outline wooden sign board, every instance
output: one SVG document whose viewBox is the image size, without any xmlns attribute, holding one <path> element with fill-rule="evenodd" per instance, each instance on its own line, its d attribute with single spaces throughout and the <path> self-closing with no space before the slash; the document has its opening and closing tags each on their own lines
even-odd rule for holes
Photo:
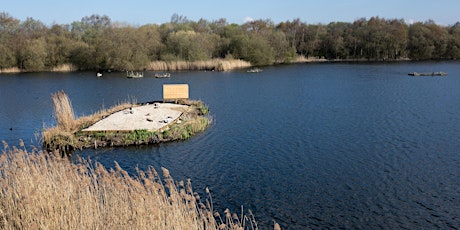
<svg viewBox="0 0 460 230">
<path fill-rule="evenodd" d="M 164 84 L 163 87 L 163 99 L 164 101 L 171 100 L 188 99 L 189 97 L 189 89 L 188 84 Z"/>
</svg>

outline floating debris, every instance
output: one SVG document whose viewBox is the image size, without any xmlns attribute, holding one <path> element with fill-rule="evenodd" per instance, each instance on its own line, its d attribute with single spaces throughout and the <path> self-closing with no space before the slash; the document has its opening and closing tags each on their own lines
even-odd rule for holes
<svg viewBox="0 0 460 230">
<path fill-rule="evenodd" d="M 155 78 L 170 78 L 170 73 L 157 73 L 153 76 L 155 76 Z"/>
<path fill-rule="evenodd" d="M 438 72 L 424 73 L 412 72 L 407 75 L 414 76 L 446 76 L 449 75 L 445 72 Z"/>
</svg>

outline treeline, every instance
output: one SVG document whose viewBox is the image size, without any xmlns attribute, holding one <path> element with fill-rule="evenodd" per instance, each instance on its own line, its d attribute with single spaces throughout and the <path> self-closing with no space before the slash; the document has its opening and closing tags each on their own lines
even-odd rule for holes
<svg viewBox="0 0 460 230">
<path fill-rule="evenodd" d="M 254 65 L 268 65 L 276 63 L 290 63 L 300 56 L 333 59 L 369 60 L 426 59 L 451 59 L 460 58 L 460 21 L 452 26 L 437 25 L 433 21 L 419 22 L 409 25 L 402 20 L 373 17 L 369 19 L 360 19 L 353 22 L 334 22 L 327 24 L 308 24 L 297 19 L 276 24 L 270 20 L 257 20 L 240 25 L 228 23 L 225 19 L 210 21 L 202 19 L 196 22 L 176 14 L 171 17 L 171 21 L 160 25 L 150 24 L 135 27 L 112 21 L 108 16 L 91 15 L 69 24 L 55 24 L 47 26 L 38 20 L 31 18 L 21 21 L 4 12 L 0 16 L 0 69 L 16 68 L 22 71 L 43 71 L 70 64 L 80 70 L 112 69 L 117 70 L 136 70 L 145 69 L 152 61 L 187 61 L 192 62 L 219 58 L 226 59 L 239 59 L 247 61 Z"/>
</svg>

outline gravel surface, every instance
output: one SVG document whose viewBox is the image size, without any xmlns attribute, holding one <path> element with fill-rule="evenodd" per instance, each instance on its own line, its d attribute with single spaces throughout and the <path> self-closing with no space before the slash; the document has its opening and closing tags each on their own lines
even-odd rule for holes
<svg viewBox="0 0 460 230">
<path fill-rule="evenodd" d="M 81 131 L 124 131 L 143 130 L 156 131 L 173 122 L 184 112 L 188 109 L 188 106 L 168 103 L 155 103 L 145 105 L 132 107 L 131 109 L 126 109 L 115 113 L 99 121 L 93 125 Z"/>
</svg>

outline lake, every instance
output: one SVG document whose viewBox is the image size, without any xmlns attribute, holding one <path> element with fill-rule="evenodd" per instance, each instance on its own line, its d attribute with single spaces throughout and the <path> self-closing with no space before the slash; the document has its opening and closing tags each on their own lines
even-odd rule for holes
<svg viewBox="0 0 460 230">
<path fill-rule="evenodd" d="M 220 72 L 171 72 L 171 78 L 159 79 L 153 77 L 154 72 L 145 72 L 143 79 L 127 79 L 123 73 L 106 73 L 98 79 L 95 72 L 60 73 L 29 73 L 0 75 L 0 139 L 17 146 L 21 138 L 29 146 L 38 144 L 40 130 L 55 124 L 50 94 L 62 89 L 70 96 L 76 116 L 87 115 L 120 102 L 132 100 L 143 102 L 161 99 L 163 83 L 189 83 L 191 98 L 202 100 L 209 106 L 214 124 L 206 131 L 186 141 L 144 146 L 79 151 L 74 154 L 98 161 L 109 167 L 114 167 L 114 161 L 133 174 L 136 166 L 145 170 L 150 164 L 158 170 L 162 167 L 168 168 L 175 180 L 191 179 L 194 190 L 202 195 L 208 186 L 213 195 L 214 207 L 222 213 L 226 207 L 236 213 L 242 208 L 252 210 L 261 229 L 271 228 L 275 220 L 284 229 L 402 229 L 460 229 L 460 62 L 456 61 L 439 62 L 353 63 L 315 63 L 264 67 L 261 73 L 248 73 L 244 71 Z M 406 74 L 413 72 L 449 72 L 447 77 L 413 77 Z"/>
</svg>

